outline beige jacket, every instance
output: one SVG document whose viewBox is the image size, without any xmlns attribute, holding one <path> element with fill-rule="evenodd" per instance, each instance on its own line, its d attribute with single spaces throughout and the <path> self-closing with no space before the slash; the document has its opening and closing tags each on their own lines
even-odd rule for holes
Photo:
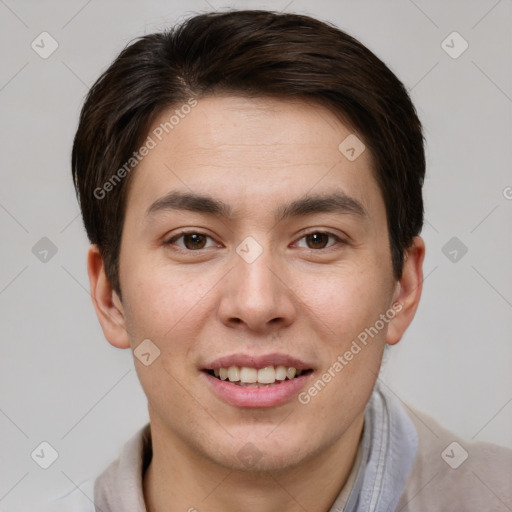
<svg viewBox="0 0 512 512">
<path fill-rule="evenodd" d="M 407 413 L 417 429 L 419 444 L 413 467 L 410 473 L 396 510 L 402 512 L 512 512 L 512 450 L 485 442 L 467 442 L 442 427 L 431 417 L 409 408 Z"/>
</svg>

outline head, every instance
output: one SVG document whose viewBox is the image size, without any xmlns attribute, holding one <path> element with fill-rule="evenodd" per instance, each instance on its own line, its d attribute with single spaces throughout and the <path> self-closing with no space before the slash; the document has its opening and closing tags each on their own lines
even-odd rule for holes
<svg viewBox="0 0 512 512">
<path fill-rule="evenodd" d="M 395 75 L 365 46 L 337 28 L 305 16 L 258 11 L 235 11 L 198 15 L 167 32 L 144 36 L 128 46 L 90 89 L 82 111 L 72 153 L 73 176 L 91 248 L 88 261 L 92 297 L 105 336 L 114 347 L 136 349 L 145 340 L 158 356 L 147 366 L 135 358 L 138 375 L 148 399 L 152 425 L 214 463 L 247 469 L 236 453 L 250 441 L 262 456 L 253 469 L 278 469 L 301 462 L 339 441 L 361 415 L 373 388 L 386 344 L 396 344 L 414 316 L 421 292 L 421 266 L 425 248 L 419 235 L 423 219 L 422 188 L 425 164 L 421 126 L 407 92 Z M 282 364 L 303 368 L 302 385 L 291 400 L 255 404 L 218 393 L 212 372 L 238 362 L 254 368 Z"/>
</svg>

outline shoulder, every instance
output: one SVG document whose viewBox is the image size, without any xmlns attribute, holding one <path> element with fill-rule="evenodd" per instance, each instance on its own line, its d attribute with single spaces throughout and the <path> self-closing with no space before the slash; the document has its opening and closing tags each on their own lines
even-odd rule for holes
<svg viewBox="0 0 512 512">
<path fill-rule="evenodd" d="M 491 443 L 466 441 L 444 428 L 435 420 L 429 416 L 412 408 L 406 407 L 407 412 L 417 431 L 418 437 L 418 448 L 412 469 L 408 477 L 404 490 L 397 507 L 401 512 L 415 512 L 435 509 L 436 512 L 461 511 L 467 512 L 481 510 L 497 512 L 512 510 L 512 450 Z"/>
</svg>

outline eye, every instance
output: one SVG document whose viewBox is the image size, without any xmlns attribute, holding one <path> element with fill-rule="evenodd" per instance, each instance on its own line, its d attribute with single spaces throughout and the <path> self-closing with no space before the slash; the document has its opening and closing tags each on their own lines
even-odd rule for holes
<svg viewBox="0 0 512 512">
<path fill-rule="evenodd" d="M 211 236 L 202 233 L 193 231 L 182 231 L 168 240 L 164 245 L 173 245 L 184 251 L 196 251 L 211 247 L 217 246 Z M 327 232 L 315 231 L 302 236 L 298 241 L 305 240 L 306 246 L 302 245 L 303 248 L 315 250 L 327 249 L 337 244 L 344 244 L 343 240 L 335 234 Z M 175 243 L 182 238 L 182 243 Z M 211 244 L 207 246 L 208 240 L 211 240 Z M 333 242 L 329 244 L 329 239 Z M 301 246 L 297 241 L 297 245 Z"/>
<path fill-rule="evenodd" d="M 168 245 L 177 245 L 180 249 L 193 251 L 202 249 L 207 248 L 206 243 L 207 239 L 213 240 L 211 237 L 202 233 L 189 231 L 191 232 L 183 232 L 179 233 L 168 240 L 165 244 Z M 183 239 L 183 245 L 175 244 L 175 242 L 180 239 Z"/>
<path fill-rule="evenodd" d="M 343 243 L 343 240 L 338 236 L 328 232 L 323 232 L 317 231 L 306 234 L 298 240 L 306 240 L 306 249 L 325 249 L 331 247 L 337 243 Z M 326 245 L 328 242 L 329 238 L 334 239 L 334 243 L 327 246 Z"/>
</svg>

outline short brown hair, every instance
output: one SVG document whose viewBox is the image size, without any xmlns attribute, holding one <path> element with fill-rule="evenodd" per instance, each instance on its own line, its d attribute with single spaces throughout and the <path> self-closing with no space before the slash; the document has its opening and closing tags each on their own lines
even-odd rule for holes
<svg viewBox="0 0 512 512">
<path fill-rule="evenodd" d="M 422 189 L 425 167 L 422 127 L 405 87 L 385 64 L 360 42 L 332 25 L 304 15 L 257 10 L 234 10 L 196 15 L 167 31 L 142 36 L 126 47 L 90 89 L 82 109 L 72 151 L 72 173 L 89 241 L 98 245 L 105 263 L 106 273 L 115 291 L 120 295 L 119 256 L 128 188 L 132 173 L 122 173 L 122 181 L 111 183 L 115 175 L 141 145 L 154 119 L 165 109 L 211 93 L 241 94 L 256 97 L 301 98 L 313 101 L 328 108 L 358 133 L 370 151 L 375 163 L 374 173 L 385 202 L 394 275 L 397 279 L 401 276 L 405 252 L 421 229 L 423 222 Z M 108 197 L 98 197 L 98 193 L 110 181 Z"/>
</svg>

